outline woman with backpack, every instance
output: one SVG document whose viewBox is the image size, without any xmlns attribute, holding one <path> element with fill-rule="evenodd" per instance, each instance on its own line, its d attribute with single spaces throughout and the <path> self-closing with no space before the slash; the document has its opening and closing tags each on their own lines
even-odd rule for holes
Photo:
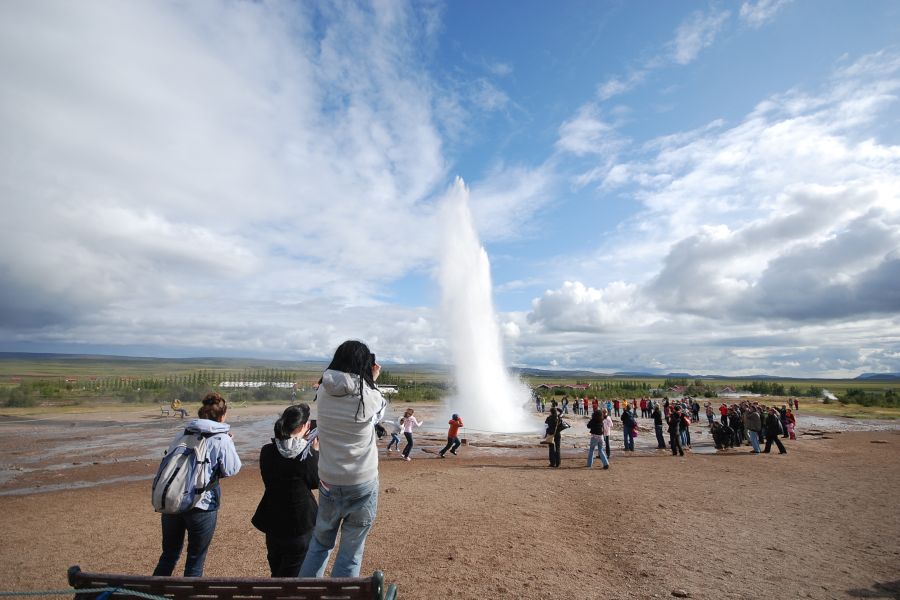
<svg viewBox="0 0 900 600">
<path fill-rule="evenodd" d="M 170 447 L 166 455 L 172 455 L 184 436 L 198 436 L 205 440 L 205 450 L 208 460 L 197 466 L 203 470 L 200 479 L 209 482 L 191 502 L 187 510 L 179 513 L 161 513 L 162 537 L 162 552 L 153 576 L 171 576 L 182 550 L 186 532 L 188 540 L 187 554 L 184 569 L 184 576 L 202 577 L 205 559 L 216 527 L 217 513 L 221 500 L 221 492 L 218 479 L 232 476 L 238 473 L 242 465 L 230 433 L 230 426 L 224 422 L 227 410 L 226 399 L 217 393 L 209 393 L 203 400 L 196 419 L 191 421 Z M 159 474 L 154 482 L 154 496 L 156 493 L 156 484 L 159 479 Z M 188 493 L 194 494 L 195 487 Z M 167 462 L 164 458 L 161 468 Z"/>
<path fill-rule="evenodd" d="M 260 453 L 259 466 L 265 489 L 263 496 L 251 520 L 252 524 L 265 534 L 268 561 L 272 577 L 296 577 L 305 557 L 316 519 L 318 506 L 311 490 L 319 488 L 318 465 L 318 440 L 311 428 L 310 407 L 306 404 L 288 406 L 274 425 L 274 437 L 271 443 L 264 445 Z"/>
</svg>

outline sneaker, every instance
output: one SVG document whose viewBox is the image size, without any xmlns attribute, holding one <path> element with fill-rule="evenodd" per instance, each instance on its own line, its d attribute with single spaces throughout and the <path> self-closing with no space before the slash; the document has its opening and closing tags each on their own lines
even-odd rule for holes
<svg viewBox="0 0 900 600">
<path fill-rule="evenodd" d="M 411 458 L 407 456 L 405 457 L 403 457 L 405 461 L 411 461 Z"/>
<path fill-rule="evenodd" d="M 438 453 L 438 457 L 443 459 L 444 458 L 445 458 L 444 454 L 442 453 Z"/>
<path fill-rule="evenodd" d="M 457 452 L 454 450 L 452 449 L 450 450 L 451 454 L 456 455 L 457 455 Z"/>
<path fill-rule="evenodd" d="M 605 470 L 608 470 L 610 468 L 609 465 L 607 465 L 603 466 L 604 471 Z"/>
</svg>

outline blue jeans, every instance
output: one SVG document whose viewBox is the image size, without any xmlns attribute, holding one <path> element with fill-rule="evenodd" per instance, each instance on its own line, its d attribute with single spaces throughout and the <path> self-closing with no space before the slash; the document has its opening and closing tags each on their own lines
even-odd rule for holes
<svg viewBox="0 0 900 600">
<path fill-rule="evenodd" d="M 331 577 L 355 577 L 359 575 L 366 537 L 375 518 L 377 509 L 379 480 L 377 478 L 365 483 L 347 486 L 330 485 L 327 489 L 321 484 L 319 488 L 319 505 L 316 523 L 307 553 L 299 572 L 299 577 L 322 577 L 328 560 L 334 547 L 338 530 L 341 532 L 341 542 L 331 573 Z"/>
<path fill-rule="evenodd" d="M 623 432 L 624 440 L 624 449 L 632 451 L 634 450 L 634 439 L 632 435 L 632 429 L 625 427 Z"/>
<path fill-rule="evenodd" d="M 391 433 L 391 439 L 387 446 L 387 449 L 390 450 L 392 446 L 399 450 L 400 439 L 397 433 Z"/>
<path fill-rule="evenodd" d="M 587 458 L 587 467 L 592 467 L 595 449 L 599 449 L 599 455 L 602 463 L 605 467 L 609 465 L 608 459 L 604 451 L 604 436 L 600 435 L 593 435 L 592 433 L 590 441 L 589 450 Z"/>
<path fill-rule="evenodd" d="M 179 514 L 161 514 L 162 534 L 162 553 L 152 576 L 171 576 L 182 551 L 185 532 L 187 532 L 188 544 L 184 573 L 186 577 L 202 577 L 206 556 L 215 530 L 217 519 L 217 510 L 207 511 L 193 509 L 187 512 Z"/>
<path fill-rule="evenodd" d="M 760 449 L 759 436 L 758 432 L 750 430 L 748 431 L 749 438 L 754 452 L 760 453 Z"/>
</svg>

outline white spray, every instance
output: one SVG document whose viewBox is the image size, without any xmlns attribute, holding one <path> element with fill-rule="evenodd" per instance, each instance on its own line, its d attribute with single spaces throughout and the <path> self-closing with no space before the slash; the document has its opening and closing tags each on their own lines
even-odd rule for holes
<svg viewBox="0 0 900 600">
<path fill-rule="evenodd" d="M 450 335 L 458 397 L 449 400 L 449 409 L 460 414 L 468 431 L 519 432 L 534 430 L 535 424 L 526 411 L 531 396 L 528 388 L 510 375 L 504 365 L 500 332 L 494 314 L 489 260 L 474 228 L 468 205 L 468 192 L 462 179 L 457 178 L 442 205 L 443 234 L 440 271 L 443 311 Z"/>
</svg>

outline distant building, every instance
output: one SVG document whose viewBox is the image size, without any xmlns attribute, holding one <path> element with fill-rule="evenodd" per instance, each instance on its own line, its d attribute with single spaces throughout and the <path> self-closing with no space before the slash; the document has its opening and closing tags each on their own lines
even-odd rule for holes
<svg viewBox="0 0 900 600">
<path fill-rule="evenodd" d="M 294 387 L 294 383 L 284 382 L 271 382 L 249 381 L 224 381 L 218 384 L 220 388 L 233 389 L 253 389 L 268 386 L 276 388 L 289 389 Z"/>
</svg>

